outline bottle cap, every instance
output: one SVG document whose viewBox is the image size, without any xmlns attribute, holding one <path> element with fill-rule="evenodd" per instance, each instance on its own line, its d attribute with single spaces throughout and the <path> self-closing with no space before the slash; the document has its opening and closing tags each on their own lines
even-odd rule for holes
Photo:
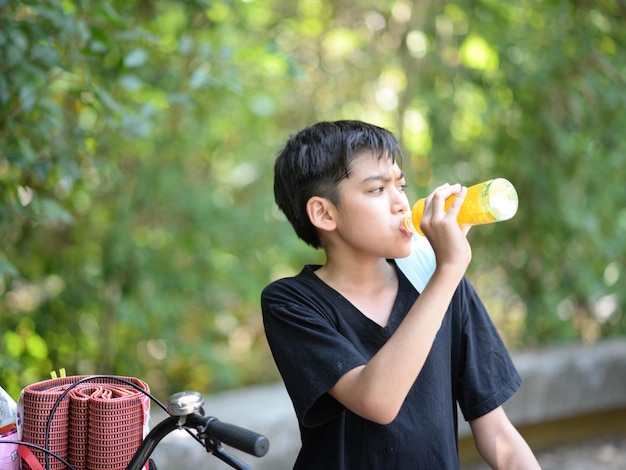
<svg viewBox="0 0 626 470">
<path fill-rule="evenodd" d="M 408 230 L 413 233 L 419 233 L 417 229 L 415 227 L 412 220 L 412 216 L 411 212 L 408 212 L 405 216 L 403 222 L 404 227 Z"/>
</svg>

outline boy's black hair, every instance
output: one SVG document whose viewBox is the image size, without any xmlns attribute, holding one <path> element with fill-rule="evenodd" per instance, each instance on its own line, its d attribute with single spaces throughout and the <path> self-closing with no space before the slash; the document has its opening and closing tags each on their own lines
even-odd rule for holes
<svg viewBox="0 0 626 470">
<path fill-rule="evenodd" d="M 402 155 L 397 140 L 391 132 L 383 128 L 360 121 L 352 120 L 343 120 L 332 122 L 320 122 L 304 129 L 290 137 L 276 159 L 275 166 L 274 194 L 276 202 L 291 223 L 299 237 L 308 244 L 319 249 L 321 245 L 316 228 L 311 223 L 306 210 L 307 201 L 314 196 L 326 198 L 338 206 L 340 202 L 338 183 L 349 176 L 352 162 L 355 156 L 364 151 L 370 151 L 379 158 L 386 156 L 394 161 L 401 162 Z"/>
</svg>

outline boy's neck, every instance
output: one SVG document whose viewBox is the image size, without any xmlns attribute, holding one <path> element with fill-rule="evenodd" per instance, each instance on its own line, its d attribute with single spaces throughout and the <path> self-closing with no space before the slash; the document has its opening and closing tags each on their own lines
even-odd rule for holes
<svg viewBox="0 0 626 470">
<path fill-rule="evenodd" d="M 378 263 L 364 264 L 355 263 L 349 264 L 344 263 L 340 266 L 328 263 L 316 271 L 317 276 L 328 285 L 344 297 L 364 315 L 382 327 L 386 327 L 398 290 L 398 282 L 397 273 L 393 264 L 382 258 Z"/>
<path fill-rule="evenodd" d="M 323 266 L 316 271 L 317 276 L 326 283 L 341 293 L 345 292 L 360 291 L 371 292 L 397 285 L 397 274 L 394 266 L 386 260 L 382 258 L 376 261 L 362 262 L 342 259 L 340 262 L 330 260 Z"/>
</svg>

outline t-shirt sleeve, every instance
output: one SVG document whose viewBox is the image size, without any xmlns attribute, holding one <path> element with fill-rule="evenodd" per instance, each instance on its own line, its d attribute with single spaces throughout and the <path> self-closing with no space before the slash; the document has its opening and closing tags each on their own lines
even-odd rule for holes
<svg viewBox="0 0 626 470">
<path fill-rule="evenodd" d="M 474 289 L 468 281 L 464 280 L 460 287 L 464 305 L 463 326 L 463 334 L 460 346 L 463 350 L 464 362 L 460 368 L 459 387 L 457 399 L 465 419 L 469 421 L 484 415 L 501 405 L 517 392 L 522 382 L 521 378 L 497 330 L 480 299 Z"/>
<path fill-rule="evenodd" d="M 322 307 L 290 285 L 279 281 L 268 286 L 262 293 L 261 302 L 265 332 L 273 356 L 294 406 L 297 415 L 301 423 L 306 426 L 315 426 L 325 423 L 344 410 L 344 407 L 327 393 L 346 372 L 367 362 L 346 337 L 340 334 Z"/>
</svg>

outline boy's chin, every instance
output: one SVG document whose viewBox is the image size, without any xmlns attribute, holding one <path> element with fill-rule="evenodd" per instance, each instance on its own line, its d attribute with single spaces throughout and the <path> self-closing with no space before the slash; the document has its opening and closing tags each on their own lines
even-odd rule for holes
<svg viewBox="0 0 626 470">
<path fill-rule="evenodd" d="M 412 250 L 412 246 L 410 245 L 407 246 L 407 247 L 402 250 L 398 250 L 397 256 L 393 257 L 396 259 L 405 258 L 409 256 L 411 254 Z"/>
</svg>

